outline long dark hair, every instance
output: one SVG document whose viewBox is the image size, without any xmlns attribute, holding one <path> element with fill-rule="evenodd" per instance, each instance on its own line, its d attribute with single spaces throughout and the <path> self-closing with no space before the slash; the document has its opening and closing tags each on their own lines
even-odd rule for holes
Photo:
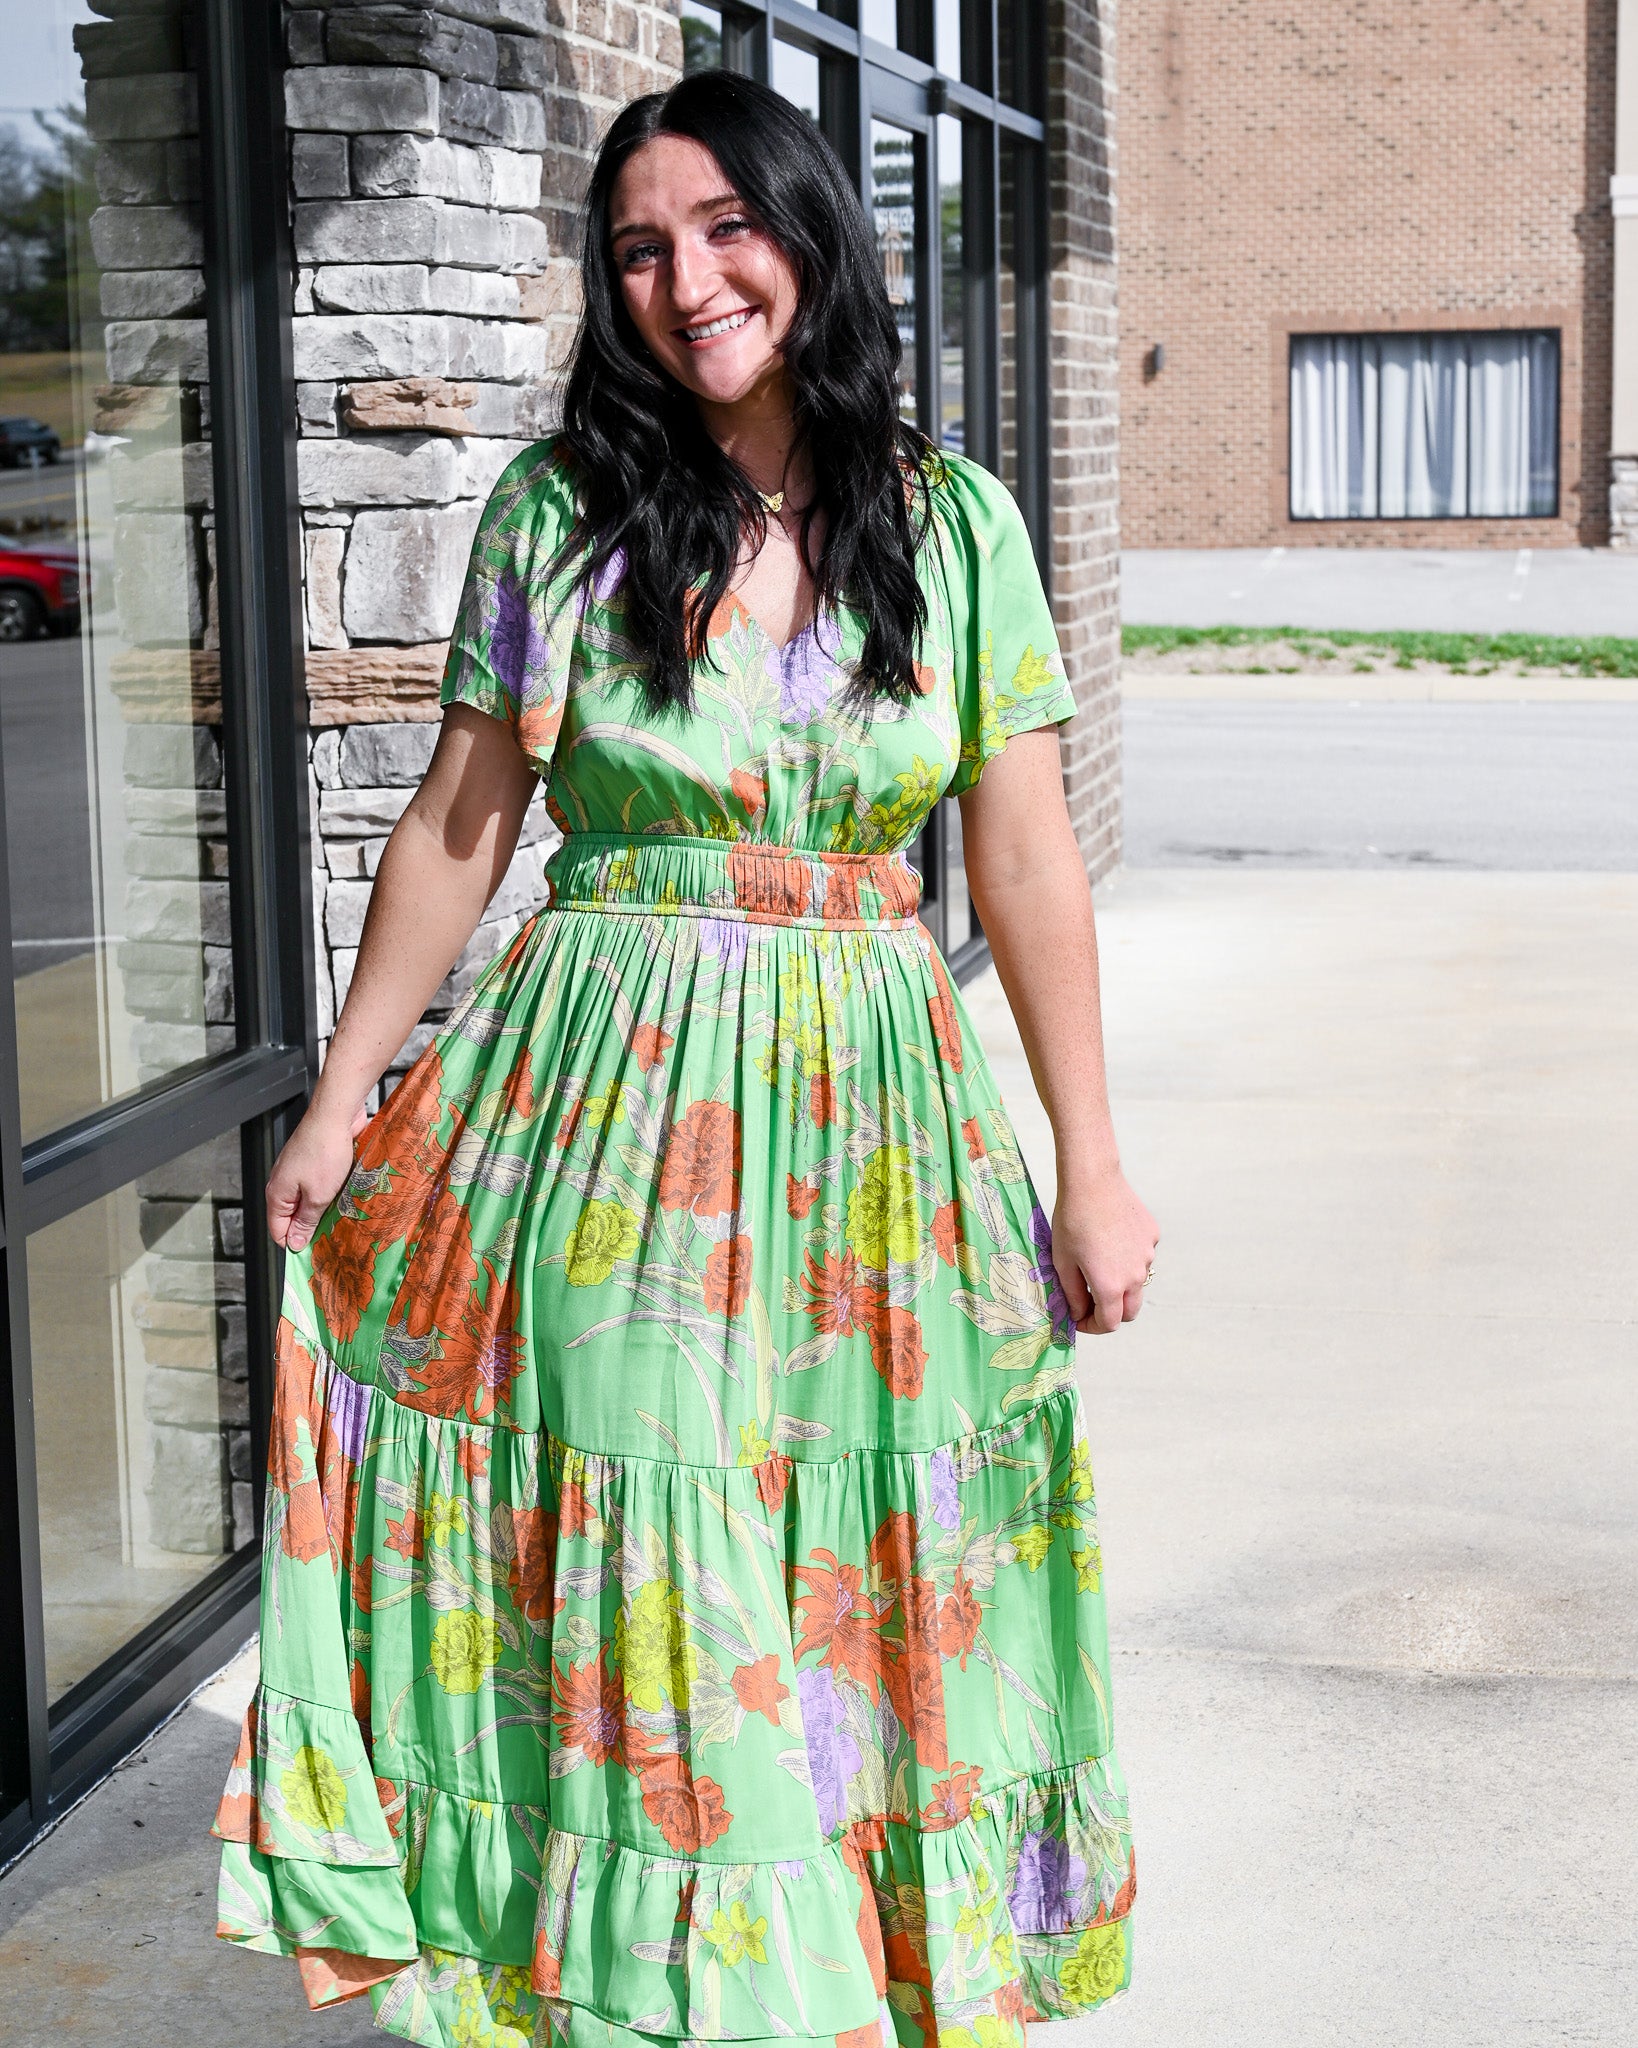
<svg viewBox="0 0 1638 2048">
<path fill-rule="evenodd" d="M 863 613 L 867 629 L 848 696 L 860 708 L 878 694 L 902 700 L 918 694 L 914 667 L 927 606 L 913 567 L 930 518 L 925 470 L 931 443 L 898 415 L 901 344 L 869 223 L 840 160 L 809 117 L 765 85 L 715 70 L 631 102 L 614 121 L 596 157 L 586 202 L 582 264 L 584 302 L 565 392 L 562 437 L 578 489 L 580 514 L 564 553 L 584 550 L 583 579 L 599 578 L 618 552 L 623 558 L 624 631 L 643 661 L 649 708 L 692 707 L 691 665 L 703 655 L 707 622 L 728 588 L 742 533 L 763 539 L 766 514 L 752 482 L 709 436 L 692 396 L 651 357 L 626 311 L 610 239 L 612 193 L 622 168 L 637 148 L 662 133 L 694 140 L 709 150 L 754 221 L 779 244 L 797 275 L 798 303 L 782 352 L 795 392 L 797 434 L 811 465 L 826 532 L 815 562 L 806 520 L 800 536 L 821 611 L 841 601 Z"/>
</svg>

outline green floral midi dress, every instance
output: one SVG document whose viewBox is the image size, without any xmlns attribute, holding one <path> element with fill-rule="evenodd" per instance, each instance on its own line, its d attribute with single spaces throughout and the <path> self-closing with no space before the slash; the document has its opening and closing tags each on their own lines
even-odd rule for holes
<svg viewBox="0 0 1638 2048">
<path fill-rule="evenodd" d="M 221 1935 L 296 1960 L 314 2006 L 368 1991 L 380 2029 L 431 2048 L 835 2039 L 839 2048 L 1021 2048 L 1026 2021 L 1079 2016 L 1126 1986 L 1134 1871 L 1124 1786 L 1114 1751 L 1092 1474 L 1074 1367 L 1076 1333 L 1049 1257 L 1049 1229 L 967 1010 L 925 925 L 907 850 L 939 796 L 968 789 L 1012 734 L 1069 718 L 1075 709 L 1021 518 L 1001 484 L 965 459 L 934 464 L 920 700 L 847 714 L 839 699 L 863 626 L 842 606 L 783 648 L 731 597 L 712 619 L 692 716 L 652 717 L 623 631 L 617 569 L 583 595 L 548 568 L 574 514 L 569 472 L 547 441 L 506 469 L 480 523 L 441 696 L 504 719 L 541 776 L 562 843 L 547 862 L 549 900 L 495 960 L 361 1137 L 351 1178 L 287 1273 L 268 1476 L 259 1681 L 219 1811 Z"/>
</svg>

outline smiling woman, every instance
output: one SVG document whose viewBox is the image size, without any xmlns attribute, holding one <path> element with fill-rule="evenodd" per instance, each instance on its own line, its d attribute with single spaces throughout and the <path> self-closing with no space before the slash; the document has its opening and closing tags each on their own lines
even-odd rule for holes
<svg viewBox="0 0 1638 2048">
<path fill-rule="evenodd" d="M 481 519 L 442 690 L 446 721 L 429 773 L 384 854 L 352 985 L 313 1103 L 268 1183 L 269 1225 L 289 1252 L 269 1484 L 261 1676 L 220 1812 L 222 1934 L 297 1957 L 314 2004 L 370 1991 L 381 2027 L 422 2044 L 530 2038 L 560 2048 L 821 2040 L 847 2048 L 1022 2048 L 1026 2021 L 1080 2015 L 1126 1986 L 1135 1862 L 1112 1721 L 1097 1522 L 1074 1342 L 1135 1318 L 1158 1232 L 1117 1162 L 1101 1065 L 1090 891 L 1065 807 L 1052 730 L 1076 710 L 1022 517 L 993 475 L 934 449 L 897 414 L 898 336 L 861 205 L 813 124 L 746 80 L 707 73 L 618 117 L 591 181 L 582 327 L 562 432 L 511 462 Z M 923 921 L 908 849 L 945 793 L 963 800 L 973 878 L 1059 1140 L 1059 1202 L 1049 1222 L 948 965 Z M 548 906 L 517 935 L 367 1128 L 359 1104 L 476 922 L 540 777 L 563 842 L 547 864 Z"/>
<path fill-rule="evenodd" d="M 912 563 L 929 511 L 919 472 L 929 442 L 899 418 L 894 396 L 900 341 L 863 211 L 840 163 L 806 115 L 754 82 L 719 71 L 633 104 L 613 124 L 589 186 L 584 249 L 585 316 L 565 398 L 564 429 L 581 458 L 583 529 L 598 574 L 619 555 L 632 631 L 652 662 L 647 702 L 656 710 L 688 702 L 688 664 L 699 656 L 705 623 L 732 585 L 784 641 L 804 619 L 850 595 L 865 622 L 864 668 L 877 690 L 900 702 L 916 693 L 914 641 L 927 619 Z"/>
</svg>

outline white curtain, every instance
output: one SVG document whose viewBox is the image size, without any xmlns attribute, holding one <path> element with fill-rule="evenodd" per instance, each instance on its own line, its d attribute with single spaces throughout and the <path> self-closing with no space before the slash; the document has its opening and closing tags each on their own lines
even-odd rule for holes
<svg viewBox="0 0 1638 2048">
<path fill-rule="evenodd" d="M 1417 518 L 1551 515 L 1557 507 L 1558 337 L 1549 331 L 1521 331 L 1294 337 L 1291 346 L 1291 506 L 1293 518 Z"/>
</svg>

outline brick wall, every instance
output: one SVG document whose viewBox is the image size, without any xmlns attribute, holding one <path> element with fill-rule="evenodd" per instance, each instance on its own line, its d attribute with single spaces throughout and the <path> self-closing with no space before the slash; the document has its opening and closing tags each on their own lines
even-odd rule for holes
<svg viewBox="0 0 1638 2048">
<path fill-rule="evenodd" d="M 1317 544 L 1461 546 L 1601 544 L 1608 532 L 1614 0 L 1238 0 L 1125 0 L 1122 192 L 1123 537 L 1127 546 Z M 1561 518 L 1550 521 L 1291 522 L 1287 516 L 1287 336 L 1292 332 L 1540 325 L 1563 327 Z M 1165 346 L 1164 370 L 1148 378 L 1143 360 L 1156 341 Z"/>
<path fill-rule="evenodd" d="M 1059 635 L 1080 712 L 1065 735 L 1063 757 L 1069 810 L 1091 874 L 1098 878 L 1120 858 L 1119 605 L 1119 393 L 1114 200 L 1115 153 L 1114 0 L 1050 0 L 1048 86 L 1050 225 L 1050 434 L 1052 490 L 1052 594 Z"/>
</svg>

